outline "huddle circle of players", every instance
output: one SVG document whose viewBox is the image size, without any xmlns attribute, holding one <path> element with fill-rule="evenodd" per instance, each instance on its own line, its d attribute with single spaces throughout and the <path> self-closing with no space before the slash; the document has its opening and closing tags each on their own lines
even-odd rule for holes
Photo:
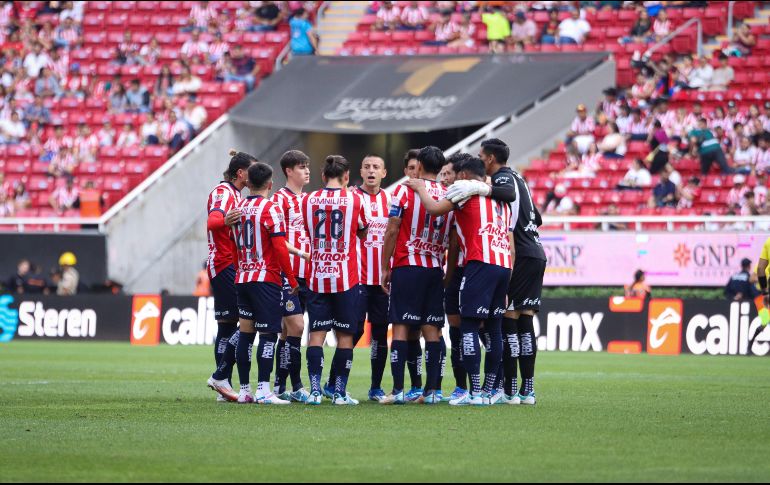
<svg viewBox="0 0 770 485">
<path fill-rule="evenodd" d="M 288 184 L 274 192 L 272 167 L 234 149 L 223 181 L 208 195 L 208 270 L 214 295 L 218 332 L 215 344 L 216 370 L 207 382 L 220 401 L 281 405 L 296 403 L 319 405 L 328 397 L 335 406 L 359 404 L 346 390 L 356 344 L 363 334 L 366 320 L 371 324 L 371 384 L 368 399 L 382 404 L 439 403 L 446 401 L 451 405 L 535 404 L 534 376 L 537 349 L 532 317 L 539 311 L 546 258 L 537 232 L 542 220 L 523 177 L 508 167 L 509 147 L 497 138 L 483 141 L 478 157 L 458 153 L 446 159 L 441 149 L 431 146 L 406 153 L 403 172 L 409 179 L 390 194 L 380 186 L 387 173 L 382 158 L 367 155 L 361 167 L 362 186 L 349 187 L 349 162 L 340 155 L 328 155 L 321 170 L 324 188 L 311 193 L 302 193 L 310 178 L 310 158 L 299 150 L 289 150 L 279 162 Z M 447 350 L 442 331 L 446 321 L 450 324 L 451 365 L 457 386 L 450 396 L 443 397 L 442 386 Z M 324 359 L 323 346 L 329 331 L 334 331 L 337 344 L 327 380 L 323 381 Z M 309 389 L 303 384 L 301 342 L 306 311 L 309 323 L 306 359 Z M 394 388 L 388 395 L 381 386 L 389 355 Z M 257 389 L 252 391 L 250 377 L 252 356 L 257 334 Z M 241 389 L 231 387 L 233 367 L 237 367 Z M 422 374 L 423 352 L 419 337 L 424 339 L 425 382 Z M 412 387 L 405 388 L 405 371 L 408 367 Z M 388 325 L 393 325 L 390 353 L 388 347 Z M 484 345 L 484 375 L 480 371 Z M 249 188 L 249 196 L 241 197 L 242 189 Z"/>
</svg>

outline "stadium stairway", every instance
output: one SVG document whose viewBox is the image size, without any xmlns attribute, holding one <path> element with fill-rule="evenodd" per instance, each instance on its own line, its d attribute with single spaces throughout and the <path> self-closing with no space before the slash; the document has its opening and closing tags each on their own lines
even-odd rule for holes
<svg viewBox="0 0 770 485">
<path fill-rule="evenodd" d="M 369 1 L 333 1 L 330 5 L 319 19 L 317 28 L 320 38 L 319 54 L 324 55 L 334 55 L 342 46 L 349 36 L 351 32 L 355 31 L 359 22 L 366 12 Z"/>
</svg>

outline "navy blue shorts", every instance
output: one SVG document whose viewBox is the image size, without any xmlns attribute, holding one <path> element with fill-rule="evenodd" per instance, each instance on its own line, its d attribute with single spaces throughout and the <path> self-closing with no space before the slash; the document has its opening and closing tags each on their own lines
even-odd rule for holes
<svg viewBox="0 0 770 485">
<path fill-rule="evenodd" d="M 430 325 L 442 328 L 445 322 L 443 303 L 444 290 L 443 285 L 443 270 L 439 268 L 426 268 L 411 266 L 394 268 L 392 272 L 389 317 L 390 323 L 417 326 Z"/>
<path fill-rule="evenodd" d="M 359 285 L 361 295 L 360 300 L 360 315 L 358 320 L 359 324 L 363 324 L 367 320 L 374 325 L 388 325 L 388 319 L 389 297 L 384 291 L 381 286 L 373 285 Z"/>
<path fill-rule="evenodd" d="M 448 286 L 445 290 L 444 303 L 446 315 L 459 315 L 460 313 L 459 297 L 462 280 L 464 273 L 464 267 L 457 267 L 454 271 L 452 278 Z"/>
<path fill-rule="evenodd" d="M 237 284 L 239 314 L 242 319 L 254 321 L 255 328 L 258 332 L 273 333 L 280 333 L 282 329 L 282 301 L 283 293 L 281 287 L 273 283 L 255 282 Z"/>
<path fill-rule="evenodd" d="M 299 291 L 297 295 L 290 295 L 291 288 L 287 279 L 284 277 L 283 290 L 283 316 L 285 317 L 304 314 L 306 310 L 309 290 L 305 279 L 298 279 Z"/>
<path fill-rule="evenodd" d="M 485 320 L 491 317 L 500 317 L 506 313 L 506 299 L 512 270 L 499 266 L 483 263 L 476 261 L 471 261 L 466 265 L 460 291 L 460 315 L 465 318 L 483 319 Z"/>
<path fill-rule="evenodd" d="M 214 307 L 215 319 L 218 321 L 230 321 L 234 322 L 238 320 L 239 311 L 236 285 L 235 281 L 236 271 L 234 264 L 223 269 L 217 276 L 210 280 L 212 291 L 214 298 Z"/>
<path fill-rule="evenodd" d="M 309 332 L 323 331 L 327 332 L 333 329 L 350 334 L 356 334 L 358 327 L 358 321 L 360 309 L 360 290 L 358 286 L 347 291 L 339 293 L 316 293 L 311 290 L 308 294 L 307 308 L 309 319 Z"/>
</svg>

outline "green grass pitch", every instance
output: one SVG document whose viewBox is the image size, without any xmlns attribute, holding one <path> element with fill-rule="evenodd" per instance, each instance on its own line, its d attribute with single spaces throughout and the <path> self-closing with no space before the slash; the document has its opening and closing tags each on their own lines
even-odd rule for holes
<svg viewBox="0 0 770 485">
<path fill-rule="evenodd" d="M 540 402 L 536 407 L 451 408 L 447 405 L 388 407 L 363 402 L 368 387 L 368 352 L 358 350 L 349 389 L 363 403 L 357 407 L 334 408 L 327 402 L 318 408 L 296 405 L 272 408 L 215 403 L 213 393 L 204 386 L 214 360 L 211 347 L 133 348 L 123 344 L 13 342 L 0 347 L 0 481 L 322 481 L 507 481 L 770 481 L 770 362 L 763 358 L 540 353 L 536 386 Z M 444 388 L 449 392 L 452 378 L 446 377 Z"/>
</svg>

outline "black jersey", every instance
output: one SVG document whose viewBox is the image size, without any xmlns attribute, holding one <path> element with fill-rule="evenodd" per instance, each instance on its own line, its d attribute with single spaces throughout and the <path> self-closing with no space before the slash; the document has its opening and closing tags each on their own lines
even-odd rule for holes
<svg viewBox="0 0 770 485">
<path fill-rule="evenodd" d="M 523 257 L 533 258 L 545 261 L 547 260 L 537 229 L 543 224 L 542 218 L 534 202 L 526 181 L 519 173 L 512 171 L 516 192 L 515 200 L 512 205 L 513 213 L 513 229 L 516 255 L 517 259 Z"/>
</svg>

